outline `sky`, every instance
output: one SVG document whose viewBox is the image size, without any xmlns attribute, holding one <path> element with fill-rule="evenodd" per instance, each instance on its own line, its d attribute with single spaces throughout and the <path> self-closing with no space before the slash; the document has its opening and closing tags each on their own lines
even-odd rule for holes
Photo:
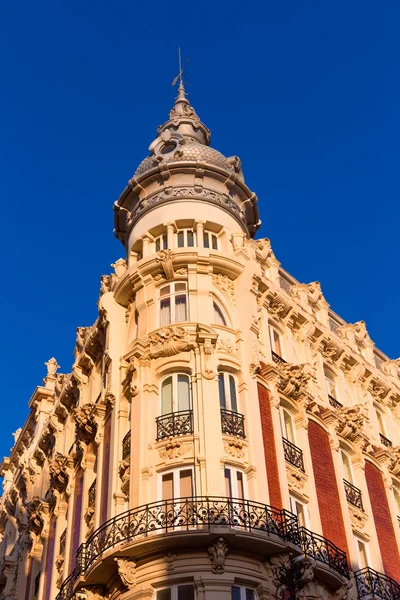
<svg viewBox="0 0 400 600">
<path fill-rule="evenodd" d="M 186 76 L 189 98 L 203 122 L 212 130 L 212 146 L 229 156 L 236 154 L 241 157 L 246 182 L 258 197 L 262 225 L 258 237 L 270 237 L 275 254 L 287 270 L 302 282 L 320 281 L 327 302 L 348 323 L 364 319 L 373 342 L 392 359 L 400 355 L 398 252 L 400 122 L 399 36 L 400 4 L 396 1 L 301 0 L 261 1 L 146 2 L 90 0 L 16 0 L 0 4 L 0 254 L 2 279 L 0 309 L 3 321 L 0 368 L 2 387 L 0 457 L 8 454 L 13 442 L 12 434 L 27 418 L 29 399 L 46 374 L 45 362 L 54 355 L 64 373 L 71 370 L 77 327 L 91 325 L 96 318 L 100 275 L 112 272 L 110 264 L 125 254 L 122 245 L 113 237 L 113 205 L 155 138 L 157 124 L 165 122 L 176 92 L 169 85 L 177 73 L 177 48 L 180 44 L 184 60 L 193 56 Z"/>
</svg>

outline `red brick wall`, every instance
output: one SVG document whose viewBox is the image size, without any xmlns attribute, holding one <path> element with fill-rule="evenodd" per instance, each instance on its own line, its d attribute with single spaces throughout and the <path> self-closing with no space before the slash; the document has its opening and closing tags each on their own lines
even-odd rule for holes
<svg viewBox="0 0 400 600">
<path fill-rule="evenodd" d="M 282 508 L 282 500 L 279 481 L 279 473 L 276 453 L 274 432 L 269 394 L 265 387 L 258 383 L 258 393 L 264 452 L 265 462 L 267 474 L 270 499 L 270 504 L 277 508 Z"/>
<path fill-rule="evenodd" d="M 348 552 L 345 530 L 336 479 L 332 454 L 328 433 L 314 421 L 309 421 L 308 430 L 308 434 L 312 463 L 323 535 L 327 538 L 342 550 Z"/>
<path fill-rule="evenodd" d="M 389 507 L 384 484 L 381 473 L 377 467 L 368 461 L 366 461 L 365 468 L 365 474 L 378 540 L 380 550 L 385 574 L 400 582 L 400 559 Z"/>
</svg>

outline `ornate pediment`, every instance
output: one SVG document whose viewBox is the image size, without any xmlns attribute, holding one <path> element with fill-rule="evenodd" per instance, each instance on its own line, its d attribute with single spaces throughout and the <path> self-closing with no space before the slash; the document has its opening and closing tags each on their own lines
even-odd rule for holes
<svg viewBox="0 0 400 600">
<path fill-rule="evenodd" d="M 175 355 L 181 352 L 187 351 L 193 349 L 194 345 L 189 339 L 189 331 L 180 326 L 170 326 L 159 330 L 149 336 L 150 346 L 150 352 L 149 357 L 153 359 L 161 357 L 167 357 Z"/>
</svg>

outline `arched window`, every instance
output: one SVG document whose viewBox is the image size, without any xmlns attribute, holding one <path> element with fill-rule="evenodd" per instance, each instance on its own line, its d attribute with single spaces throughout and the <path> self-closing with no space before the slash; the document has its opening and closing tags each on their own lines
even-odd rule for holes
<svg viewBox="0 0 400 600">
<path fill-rule="evenodd" d="M 160 288 L 160 326 L 163 327 L 174 323 L 187 321 L 187 287 L 185 282 L 174 282 Z"/>
<path fill-rule="evenodd" d="M 224 410 L 230 410 L 238 413 L 237 393 L 236 388 L 236 382 L 235 378 L 232 374 L 225 372 L 220 372 L 218 377 L 219 387 L 219 392 L 220 408 Z"/>
<path fill-rule="evenodd" d="M 218 325 L 227 326 L 227 322 L 223 313 L 216 302 L 214 300 L 213 305 L 213 323 L 217 324 Z"/>
<path fill-rule="evenodd" d="M 190 388 L 189 376 L 185 374 L 174 373 L 163 380 L 161 384 L 161 414 L 164 415 L 176 412 L 187 411 L 191 409 Z"/>
</svg>

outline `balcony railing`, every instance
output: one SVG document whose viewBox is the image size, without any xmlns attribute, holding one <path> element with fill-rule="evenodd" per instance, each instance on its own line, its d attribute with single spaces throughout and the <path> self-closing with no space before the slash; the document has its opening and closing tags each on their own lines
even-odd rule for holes
<svg viewBox="0 0 400 600">
<path fill-rule="evenodd" d="M 300 527 L 301 545 L 303 554 L 327 565 L 341 575 L 349 579 L 349 571 L 346 552 L 341 550 L 327 539 L 309 530 L 304 527 Z"/>
<path fill-rule="evenodd" d="M 222 433 L 238 437 L 245 439 L 244 416 L 237 412 L 224 409 L 221 409 L 221 425 Z"/>
<path fill-rule="evenodd" d="M 390 440 L 382 434 L 380 432 L 380 440 L 383 445 L 387 447 L 392 447 L 392 444 L 391 440 Z"/>
<path fill-rule="evenodd" d="M 123 439 L 122 444 L 122 460 L 123 460 L 127 459 L 131 452 L 131 431 L 130 429 Z"/>
<path fill-rule="evenodd" d="M 399 527 L 400 527 L 400 516 L 397 516 L 397 519 Z"/>
<path fill-rule="evenodd" d="M 328 399 L 331 406 L 336 409 L 342 408 L 343 406 L 335 397 L 329 394 L 328 395 Z"/>
<path fill-rule="evenodd" d="M 396 581 L 391 578 L 368 567 L 354 572 L 358 598 L 360 600 L 366 597 L 373 597 L 380 598 L 383 600 L 400 600 L 400 586 Z"/>
<path fill-rule="evenodd" d="M 343 479 L 346 496 L 346 498 L 349 503 L 363 511 L 362 495 L 361 491 L 356 487 L 346 480 Z"/>
<path fill-rule="evenodd" d="M 81 544 L 78 550 L 75 569 L 63 583 L 56 600 L 70 600 L 74 592 L 74 587 L 80 575 L 84 574 L 91 564 L 107 550 L 122 542 L 133 541 L 149 537 L 157 532 L 166 533 L 176 530 L 187 531 L 199 529 L 203 531 L 209 526 L 228 527 L 245 530 L 246 532 L 259 531 L 274 535 L 283 540 L 301 546 L 301 540 L 297 517 L 285 509 L 279 509 L 259 503 L 246 500 L 216 497 L 191 497 L 162 501 L 139 507 L 118 515 L 105 523 L 92 534 L 86 543 Z"/>
<path fill-rule="evenodd" d="M 282 438 L 284 451 L 284 456 L 286 461 L 299 469 L 304 472 L 305 471 L 304 467 L 303 456 L 302 450 L 294 444 L 285 438 Z"/>
<path fill-rule="evenodd" d="M 274 363 L 279 364 L 286 364 L 286 362 L 280 355 L 273 351 L 271 351 L 272 359 Z"/>
<path fill-rule="evenodd" d="M 193 433 L 193 413 L 190 409 L 186 411 L 182 411 L 170 413 L 157 418 L 156 420 L 157 428 L 157 441 L 167 438 L 194 434 Z"/>
</svg>

